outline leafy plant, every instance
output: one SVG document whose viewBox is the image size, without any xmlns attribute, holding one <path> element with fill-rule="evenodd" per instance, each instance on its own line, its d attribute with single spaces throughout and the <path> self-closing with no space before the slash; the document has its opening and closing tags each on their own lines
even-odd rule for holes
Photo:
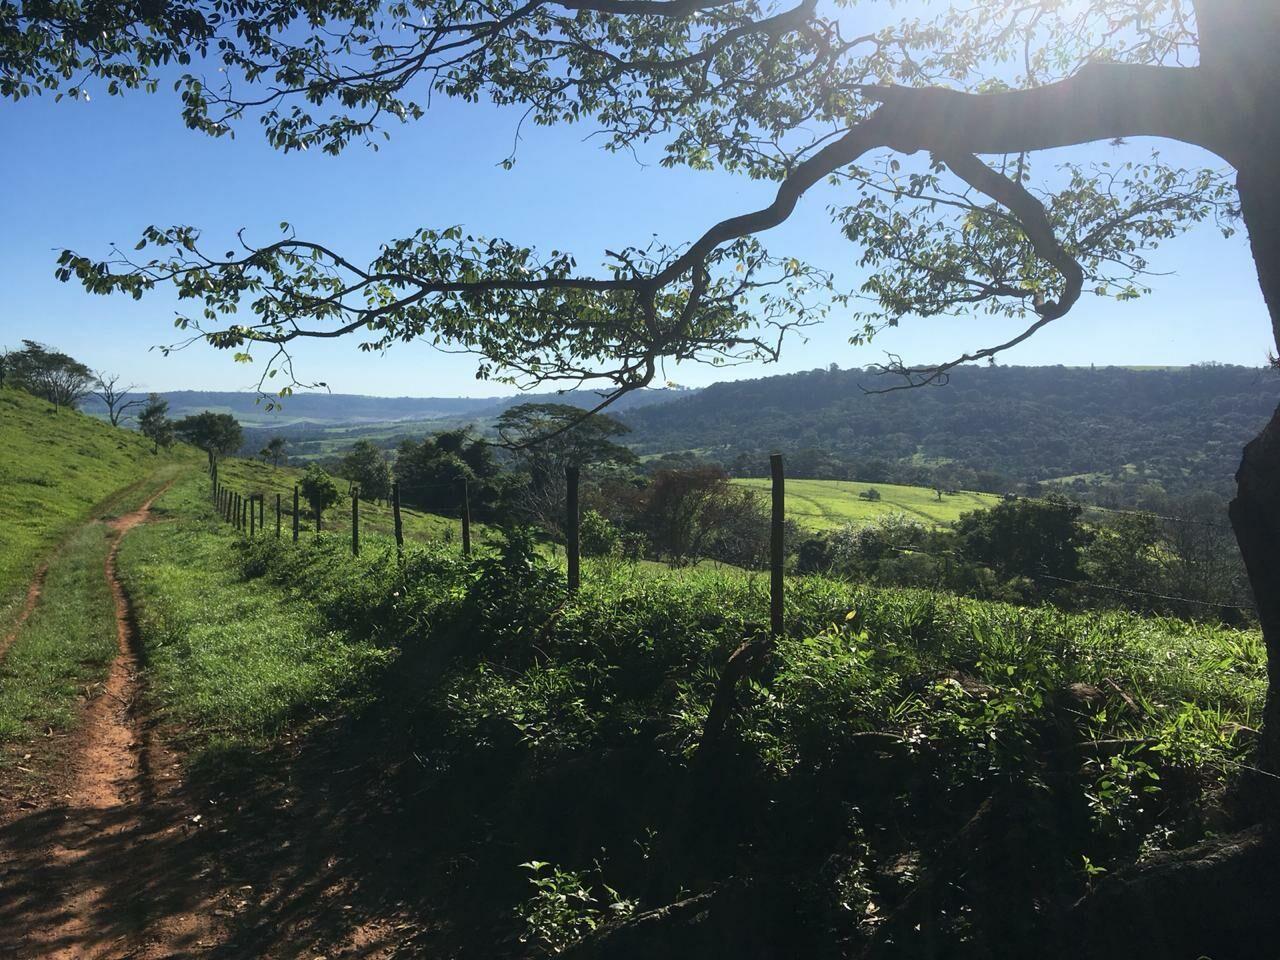
<svg viewBox="0 0 1280 960">
<path fill-rule="evenodd" d="M 587 884 L 585 872 L 566 870 L 547 862 L 531 861 L 519 865 L 531 874 L 529 880 L 535 891 L 533 896 L 520 905 L 517 912 L 526 925 L 522 941 L 539 944 L 553 954 L 558 954 L 606 921 L 625 918 L 635 913 L 636 901 L 622 898 L 616 890 L 601 881 L 605 899 L 598 898 Z"/>
</svg>

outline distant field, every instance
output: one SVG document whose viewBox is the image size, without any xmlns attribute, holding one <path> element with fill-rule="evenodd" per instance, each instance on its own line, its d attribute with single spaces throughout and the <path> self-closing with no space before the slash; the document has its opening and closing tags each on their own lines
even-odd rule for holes
<svg viewBox="0 0 1280 960">
<path fill-rule="evenodd" d="M 953 494 L 943 493 L 941 501 L 932 488 L 831 480 L 807 480 L 787 479 L 786 484 L 787 516 L 801 525 L 816 530 L 834 529 L 849 524 L 863 524 L 890 513 L 901 513 L 930 524 L 954 523 L 965 512 L 993 507 L 1002 499 L 996 495 L 963 491 Z M 765 478 L 743 478 L 732 482 L 768 494 L 771 480 Z M 859 495 L 873 488 L 882 496 L 879 501 L 862 499 Z"/>
</svg>

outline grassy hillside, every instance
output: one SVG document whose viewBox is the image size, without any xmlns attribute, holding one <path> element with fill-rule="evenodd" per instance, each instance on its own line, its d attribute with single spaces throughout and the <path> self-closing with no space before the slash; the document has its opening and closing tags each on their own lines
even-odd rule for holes
<svg viewBox="0 0 1280 960">
<path fill-rule="evenodd" d="M 940 500 L 932 488 L 885 484 L 873 484 L 848 481 L 788 479 L 786 483 L 787 516 L 806 528 L 815 530 L 834 529 L 850 524 L 862 524 L 891 513 L 901 513 L 930 524 L 953 523 L 963 513 L 992 507 L 1000 501 L 999 496 L 963 491 L 952 494 L 943 493 Z M 734 480 L 734 483 L 768 494 L 772 482 L 761 477 Z M 881 500 L 863 499 L 860 495 L 872 489 L 879 492 Z"/>
<path fill-rule="evenodd" d="M 4 389 L 0 393 L 0 487 L 5 493 L 0 499 L 0 629 L 6 624 L 42 557 L 88 517 L 111 510 L 129 499 L 130 489 L 161 469 L 177 470 L 198 462 L 198 455 L 185 446 L 156 456 L 150 443 L 133 431 L 115 428 L 91 416 L 64 409 L 55 413 L 49 404 L 18 390 Z"/>
</svg>

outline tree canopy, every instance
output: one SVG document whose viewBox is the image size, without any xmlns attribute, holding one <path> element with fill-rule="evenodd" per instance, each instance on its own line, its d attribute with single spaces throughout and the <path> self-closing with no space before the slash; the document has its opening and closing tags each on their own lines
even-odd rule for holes
<svg viewBox="0 0 1280 960">
<path fill-rule="evenodd" d="M 337 487 L 332 478 L 324 469 L 313 463 L 307 469 L 299 483 L 301 494 L 311 508 L 318 531 L 323 511 L 337 502 L 339 495 Z"/>
<path fill-rule="evenodd" d="M 667 239 L 605 251 L 599 270 L 581 269 L 576 255 L 439 223 L 387 242 L 371 262 L 283 225 L 280 240 L 225 250 L 188 225 L 147 228 L 134 253 L 98 260 L 64 251 L 58 274 L 97 292 L 141 293 L 163 282 L 202 306 L 178 322 L 210 343 L 245 356 L 258 344 L 282 351 L 297 338 L 360 335 L 369 350 L 420 337 L 479 354 L 480 374 L 541 382 L 603 378 L 622 391 L 653 382 L 661 358 L 715 362 L 776 357 L 786 331 L 814 322 L 832 307 L 849 307 L 855 340 L 908 315 L 987 312 L 1028 318 L 1023 334 L 953 361 L 991 357 L 1067 313 L 1085 293 L 1124 299 L 1142 294 L 1151 249 L 1192 224 L 1210 219 L 1229 232 L 1239 211 L 1237 192 L 1223 170 L 1180 170 L 1140 147 L 1105 165 L 1032 163 L 1035 151 L 1096 141 L 1151 135 L 1200 145 L 1244 171 L 1259 166 L 1260 92 L 1270 82 L 1270 39 L 1280 34 L 1280 12 L 1241 0 L 1093 0 L 1076 4 L 926 3 L 918 16 L 882 4 L 771 3 L 752 0 L 543 0 L 490 4 L 331 0 L 305 5 L 184 1 L 135 20 L 107 46 L 38 15 L 21 22 L 6 92 L 81 92 L 68 79 L 84 69 L 117 90 L 150 84 L 169 61 L 218 66 L 223 80 L 211 87 L 193 70 L 179 81 L 187 124 L 216 136 L 255 116 L 276 148 L 338 150 L 375 137 L 385 119 L 414 120 L 439 96 L 522 106 L 536 124 L 594 124 L 608 150 L 657 149 L 664 164 L 722 170 L 777 184 L 772 202 L 709 226 L 699 237 Z M 831 207 L 834 229 L 851 241 L 870 276 L 860 288 L 763 246 L 758 235 L 788 218 L 809 188 L 829 178 L 847 186 L 849 200 Z M 946 374 L 949 362 L 900 373 L 928 382 Z"/>
<path fill-rule="evenodd" d="M 243 434 L 240 424 L 230 415 L 207 411 L 185 417 L 174 424 L 175 433 L 180 439 L 206 451 L 211 462 L 216 461 L 219 456 L 234 454 L 243 443 Z"/>
<path fill-rule="evenodd" d="M 391 467 L 384 452 L 369 440 L 363 439 L 356 442 L 341 459 L 339 474 L 354 484 L 363 498 L 373 500 L 383 500 L 389 496 L 391 480 Z"/>
<path fill-rule="evenodd" d="M 518 512 L 554 532 L 561 532 L 563 527 L 567 466 L 626 464 L 634 460 L 634 453 L 614 439 L 628 432 L 627 426 L 603 414 L 587 413 L 570 405 L 551 403 L 526 403 L 509 408 L 497 418 L 496 426 L 500 440 L 509 450 L 522 480 L 516 499 Z"/>
<path fill-rule="evenodd" d="M 91 391 L 96 379 L 94 373 L 84 364 L 69 355 L 32 340 L 23 340 L 22 350 L 8 352 L 3 358 L 4 382 L 21 388 L 52 403 L 55 408 L 76 406 Z"/>
</svg>

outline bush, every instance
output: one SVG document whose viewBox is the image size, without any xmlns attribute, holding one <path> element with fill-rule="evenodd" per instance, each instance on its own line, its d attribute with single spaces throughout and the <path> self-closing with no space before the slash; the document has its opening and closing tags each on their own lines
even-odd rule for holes
<svg viewBox="0 0 1280 960">
<path fill-rule="evenodd" d="M 318 465 L 312 464 L 307 470 L 300 482 L 301 493 L 310 506 L 314 515 L 318 521 L 324 510 L 336 503 L 339 495 L 337 487 L 332 477 Z"/>
<path fill-rule="evenodd" d="M 613 556 L 621 553 L 621 533 L 610 521 L 597 511 L 589 509 L 582 517 L 580 523 L 580 548 L 583 555 L 593 557 Z"/>
</svg>

